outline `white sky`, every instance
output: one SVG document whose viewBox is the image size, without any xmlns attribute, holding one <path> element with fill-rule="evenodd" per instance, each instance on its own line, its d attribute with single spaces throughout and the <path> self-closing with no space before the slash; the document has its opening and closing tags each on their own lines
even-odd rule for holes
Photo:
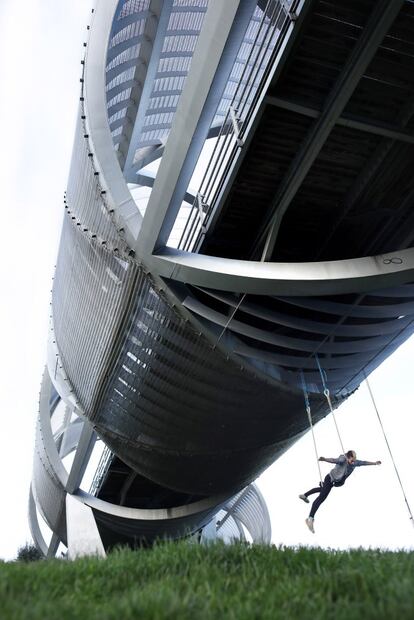
<svg viewBox="0 0 414 620">
<path fill-rule="evenodd" d="M 14 559 L 18 547 L 30 539 L 27 517 L 27 497 L 31 477 L 34 430 L 42 370 L 45 362 L 51 284 L 63 212 L 63 194 L 67 182 L 79 92 L 80 64 L 92 4 L 90 0 L 0 0 L 0 58 L 2 135 L 0 201 L 2 236 L 0 247 L 0 317 L 2 350 L 0 376 L 2 406 L 0 466 L 0 558 Z M 355 449 L 361 459 L 383 461 L 383 466 L 358 469 L 343 488 L 335 489 L 317 514 L 315 536 L 303 524 L 309 508 L 296 497 L 318 482 L 318 473 L 310 434 L 306 436 L 262 476 L 260 485 L 271 511 L 274 543 L 288 545 L 313 544 L 332 548 L 354 546 L 414 547 L 414 532 L 403 497 L 381 434 L 374 410 L 363 387 L 339 410 L 337 417 L 346 449 Z M 412 476 L 412 439 L 414 435 L 412 368 L 414 343 L 411 339 L 371 377 L 371 382 L 410 505 L 414 511 L 414 492 Z M 340 450 L 332 419 L 328 419 L 315 427 L 320 455 L 337 456 Z M 322 463 L 324 476 L 330 466 Z"/>
</svg>

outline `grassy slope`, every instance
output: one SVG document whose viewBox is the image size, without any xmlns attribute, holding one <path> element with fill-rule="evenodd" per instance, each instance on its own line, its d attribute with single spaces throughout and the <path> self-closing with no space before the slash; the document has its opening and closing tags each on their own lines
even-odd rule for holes
<svg viewBox="0 0 414 620">
<path fill-rule="evenodd" d="M 0 616 L 1 620 L 58 619 L 87 618 L 91 620 L 140 618 L 185 620 L 191 618 L 216 619 L 310 619 L 331 618 L 336 620 L 381 619 L 412 620 L 414 616 L 414 553 L 373 551 L 327 552 L 316 549 L 280 549 L 269 547 L 258 547 L 213 545 L 209 547 L 181 544 L 161 544 L 152 550 L 113 552 L 106 561 L 92 558 L 70 562 L 55 560 L 28 563 L 0 563 Z"/>
</svg>

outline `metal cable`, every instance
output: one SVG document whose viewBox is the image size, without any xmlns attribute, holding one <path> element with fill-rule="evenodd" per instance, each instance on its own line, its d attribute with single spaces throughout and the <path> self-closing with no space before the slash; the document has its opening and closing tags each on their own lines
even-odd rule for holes
<svg viewBox="0 0 414 620">
<path fill-rule="evenodd" d="M 317 355 L 315 357 L 318 367 L 324 389 L 323 392 L 327 400 L 333 419 L 337 433 L 341 448 L 343 455 L 345 452 L 341 436 L 332 404 L 330 396 L 330 392 L 328 386 L 327 388 L 326 380 Z"/>
<path fill-rule="evenodd" d="M 319 473 L 320 482 L 323 483 L 323 480 L 320 465 L 316 441 L 312 419 L 311 412 L 310 404 L 308 395 L 303 371 L 301 369 L 301 373 L 302 387 L 304 396 L 305 404 L 305 408 L 307 413 L 313 441 L 315 454 Z"/>
<path fill-rule="evenodd" d="M 407 508 L 412 525 L 414 526 L 414 518 L 410 506 L 408 502 L 402 482 L 395 462 L 393 456 L 382 422 L 370 385 L 367 377 L 364 372 L 365 380 L 378 420 L 389 452 L 394 468 L 395 472 L 399 482 Z"/>
<path fill-rule="evenodd" d="M 221 338 L 232 320 L 234 317 L 237 311 L 241 305 L 246 296 L 245 292 L 242 297 L 240 299 L 237 305 L 231 314 L 228 320 L 224 326 L 216 342 L 216 345 L 221 339 Z"/>
</svg>

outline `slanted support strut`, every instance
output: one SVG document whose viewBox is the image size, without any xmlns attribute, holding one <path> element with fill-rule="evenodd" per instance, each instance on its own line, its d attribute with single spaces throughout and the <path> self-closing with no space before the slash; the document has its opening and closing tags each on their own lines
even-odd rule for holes
<svg viewBox="0 0 414 620">
<path fill-rule="evenodd" d="M 241 148 L 244 144 L 244 143 L 243 139 L 239 137 L 241 132 L 240 123 L 240 119 L 237 113 L 237 110 L 231 106 L 230 106 L 229 110 L 230 116 L 232 123 L 237 145 Z"/>
</svg>

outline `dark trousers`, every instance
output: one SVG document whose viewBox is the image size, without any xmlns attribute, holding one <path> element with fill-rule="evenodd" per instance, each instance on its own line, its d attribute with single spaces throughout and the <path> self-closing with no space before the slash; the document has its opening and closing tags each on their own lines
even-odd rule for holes
<svg viewBox="0 0 414 620">
<path fill-rule="evenodd" d="M 328 496 L 331 490 L 334 486 L 329 474 L 327 474 L 322 485 L 314 488 L 308 491 L 304 495 L 307 497 L 318 492 L 319 496 L 313 502 L 309 516 L 314 518 L 315 514 L 319 507 L 325 500 Z"/>
</svg>

